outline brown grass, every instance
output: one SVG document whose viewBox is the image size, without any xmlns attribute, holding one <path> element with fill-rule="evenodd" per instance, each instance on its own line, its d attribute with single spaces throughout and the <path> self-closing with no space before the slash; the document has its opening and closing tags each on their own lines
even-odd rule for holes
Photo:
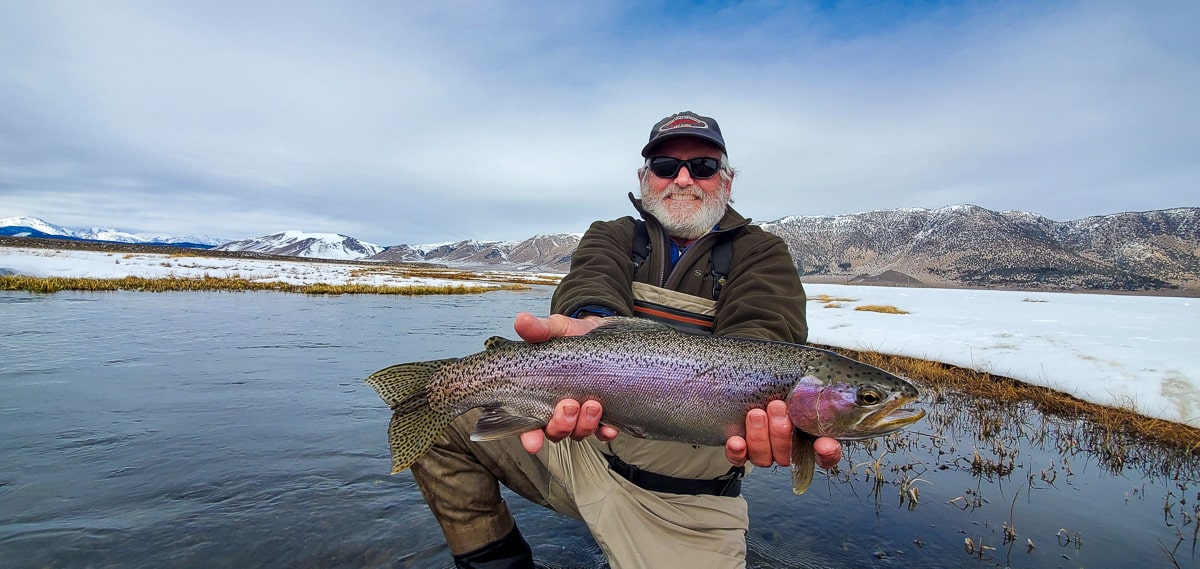
<svg viewBox="0 0 1200 569">
<path fill-rule="evenodd" d="M 953 392 L 972 397 L 986 398 L 1011 403 L 1027 402 L 1045 415 L 1084 419 L 1099 429 L 1099 437 L 1123 435 L 1152 441 L 1186 451 L 1190 454 L 1200 456 L 1200 429 L 1183 424 L 1144 416 L 1127 409 L 1098 405 L 1049 388 L 1029 384 L 1013 379 L 942 363 L 901 356 L 836 348 L 827 348 L 844 355 L 909 378 L 935 394 Z"/>
<path fill-rule="evenodd" d="M 855 307 L 855 311 L 866 311 L 890 314 L 909 314 L 909 312 L 889 305 L 863 305 Z"/>
<path fill-rule="evenodd" d="M 37 293 L 52 293 L 65 290 L 88 291 L 116 291 L 120 290 L 154 292 L 183 291 L 227 291 L 231 292 L 270 291 L 310 294 L 384 294 L 407 295 L 442 295 L 473 294 L 499 290 L 527 290 L 529 285 L 518 283 L 488 286 L 474 285 L 455 285 L 433 286 L 429 285 L 389 286 L 358 284 L 299 284 L 253 281 L 237 277 L 165 278 L 150 279 L 138 277 L 127 277 L 111 279 L 48 277 L 0 276 L 0 291 L 25 291 Z"/>
<path fill-rule="evenodd" d="M 829 303 L 834 302 L 857 302 L 858 299 L 842 297 L 834 297 L 827 294 L 821 294 L 814 296 L 808 297 L 808 301 L 813 302 Z"/>
</svg>

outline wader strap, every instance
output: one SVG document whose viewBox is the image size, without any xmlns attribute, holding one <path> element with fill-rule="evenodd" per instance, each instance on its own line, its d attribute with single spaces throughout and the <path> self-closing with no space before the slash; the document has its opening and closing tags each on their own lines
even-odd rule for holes
<svg viewBox="0 0 1200 569">
<path fill-rule="evenodd" d="M 648 491 L 690 495 L 709 495 L 735 497 L 740 496 L 742 481 L 746 468 L 733 466 L 725 476 L 713 479 L 692 479 L 667 476 L 641 469 L 625 462 L 613 455 L 603 453 L 612 470 L 635 485 Z"/>
<path fill-rule="evenodd" d="M 636 274 L 641 265 L 649 258 L 650 252 L 650 248 L 648 231 L 645 220 L 636 220 L 636 229 L 632 251 L 633 273 Z"/>
<path fill-rule="evenodd" d="M 732 253 L 732 240 L 731 236 L 722 234 L 718 237 L 718 241 L 712 251 L 713 280 L 714 284 L 712 294 L 713 300 L 717 300 L 730 272 Z"/>
<path fill-rule="evenodd" d="M 712 299 L 717 300 L 730 272 L 732 260 L 732 235 L 723 233 L 717 236 L 717 241 L 711 253 L 713 286 Z M 651 248 L 647 226 L 645 220 L 635 220 L 635 234 L 631 256 L 634 275 L 642 265 L 648 260 Z"/>
</svg>

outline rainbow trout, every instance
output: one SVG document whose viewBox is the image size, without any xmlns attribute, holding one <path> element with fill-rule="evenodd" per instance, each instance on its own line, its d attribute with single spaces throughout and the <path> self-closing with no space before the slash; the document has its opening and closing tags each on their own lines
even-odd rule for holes
<svg viewBox="0 0 1200 569">
<path fill-rule="evenodd" d="M 557 338 L 534 344 L 493 337 L 485 342 L 485 351 L 459 358 L 401 364 L 378 371 L 365 380 L 395 412 L 388 429 L 394 473 L 405 469 L 425 453 L 454 418 L 473 408 L 484 408 L 471 438 L 477 441 L 494 440 L 545 427 L 559 399 L 598 400 L 603 406 L 602 423 L 616 427 L 623 435 L 722 447 L 731 435 L 745 436 L 745 414 L 776 399 L 787 401 L 789 417 L 796 429 L 793 439 L 793 491 L 803 493 L 813 474 L 812 437 L 827 436 L 845 440 L 875 437 L 896 431 L 921 419 L 926 412 L 903 407 L 919 398 L 919 391 L 905 379 L 826 350 L 795 344 L 729 337 L 715 337 L 679 332 L 663 324 L 644 319 L 612 317 L 584 336 Z"/>
</svg>

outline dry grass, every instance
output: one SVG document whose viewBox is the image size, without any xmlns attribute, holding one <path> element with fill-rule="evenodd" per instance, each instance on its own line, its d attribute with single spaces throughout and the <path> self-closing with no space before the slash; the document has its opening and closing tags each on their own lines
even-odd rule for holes
<svg viewBox="0 0 1200 569">
<path fill-rule="evenodd" d="M 821 294 L 814 296 L 808 297 L 808 301 L 813 302 L 829 303 L 836 302 L 857 302 L 858 299 L 843 297 L 834 297 L 827 294 Z"/>
<path fill-rule="evenodd" d="M 909 312 L 889 305 L 863 305 L 855 307 L 855 311 L 866 311 L 890 314 L 909 314 Z"/>
<path fill-rule="evenodd" d="M 1200 429 L 1183 424 L 1144 416 L 1126 409 L 1104 406 L 1084 401 L 1068 394 L 1044 387 L 1029 384 L 1013 379 L 942 363 L 901 356 L 836 348 L 828 348 L 844 355 L 909 378 L 935 394 L 950 392 L 1011 403 L 1027 402 L 1045 415 L 1083 419 L 1099 430 L 1093 435 L 1114 441 L 1123 436 L 1129 436 L 1170 446 L 1200 457 Z M 1127 451 L 1123 448 L 1114 451 Z"/>
<path fill-rule="evenodd" d="M 529 285 L 517 283 L 490 286 L 472 285 L 453 285 L 433 286 L 429 285 L 389 286 L 358 284 L 299 284 L 253 281 L 237 277 L 163 278 L 150 279 L 138 277 L 127 277 L 111 279 L 15 276 L 0 276 L 0 291 L 25 291 L 37 293 L 52 293 L 65 290 L 88 291 L 116 291 L 120 290 L 154 292 L 183 291 L 228 291 L 232 292 L 271 291 L 310 294 L 383 294 L 406 295 L 440 295 L 473 294 L 499 290 L 527 290 Z"/>
</svg>

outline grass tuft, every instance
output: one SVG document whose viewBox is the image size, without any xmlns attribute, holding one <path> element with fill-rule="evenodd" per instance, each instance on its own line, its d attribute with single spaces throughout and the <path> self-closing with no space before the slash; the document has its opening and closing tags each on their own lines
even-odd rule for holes
<svg viewBox="0 0 1200 569">
<path fill-rule="evenodd" d="M 909 312 L 889 305 L 863 305 L 855 307 L 855 311 L 866 311 L 890 314 L 909 314 Z"/>
</svg>

